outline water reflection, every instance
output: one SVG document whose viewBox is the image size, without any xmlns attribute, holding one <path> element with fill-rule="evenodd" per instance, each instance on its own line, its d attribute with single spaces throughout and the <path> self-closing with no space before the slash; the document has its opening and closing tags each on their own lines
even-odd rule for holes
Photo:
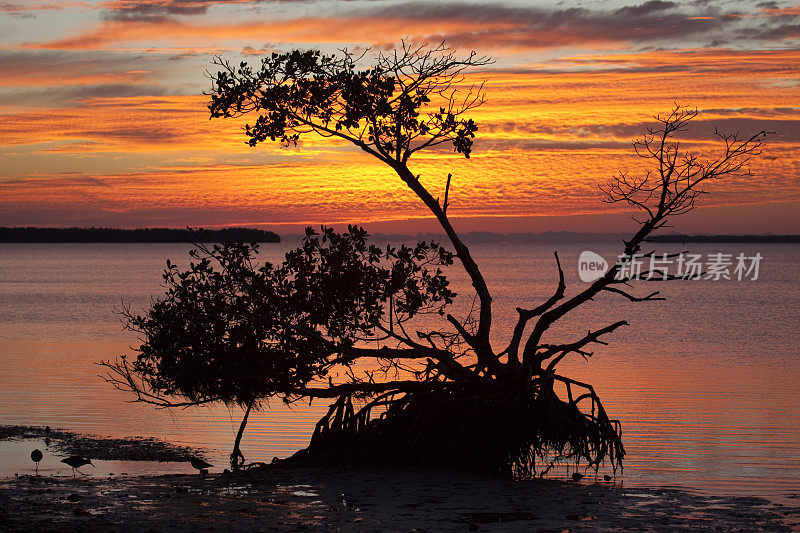
<svg viewBox="0 0 800 533">
<path fill-rule="evenodd" d="M 800 483 L 800 458 L 796 453 L 800 435 L 800 422 L 795 414 L 800 406 L 800 359 L 796 326 L 800 323 L 800 293 L 797 289 L 800 246 L 774 245 L 757 248 L 765 258 L 758 282 L 708 282 L 674 283 L 665 288 L 667 302 L 635 306 L 612 297 L 599 300 L 554 330 L 553 334 L 575 335 L 622 318 L 632 324 L 612 336 L 610 346 L 599 349 L 589 363 L 574 359 L 561 366 L 565 375 L 593 383 L 611 416 L 622 419 L 627 456 L 624 475 L 625 484 L 677 484 L 714 491 L 771 495 L 792 492 Z M 224 465 L 242 413 L 221 407 L 167 411 L 125 402 L 130 399 L 101 381 L 95 361 L 127 353 L 135 339 L 123 332 L 112 308 L 124 301 L 141 310 L 160 292 L 159 281 L 165 258 L 185 258 L 185 245 L 135 245 L 0 245 L 0 406 L 0 423 L 57 426 L 96 434 L 157 436 L 176 443 L 215 449 L 208 458 L 214 465 Z M 496 343 L 505 341 L 515 317 L 515 307 L 539 303 L 552 293 L 554 274 L 551 246 L 485 245 L 472 248 L 477 261 L 484 266 L 494 299 L 495 323 L 509 325 L 496 331 Z M 247 459 L 268 462 L 273 456 L 284 457 L 306 444 L 316 422 L 328 408 L 325 402 L 287 406 L 274 401 L 269 411 L 252 415 L 242 446 Z M 581 286 L 574 265 L 583 246 L 559 247 L 568 277 L 568 294 Z M 754 252 L 734 245 L 701 245 L 697 252 Z M 16 461 L 4 446 L 0 449 L 0 472 L 10 474 Z M 194 472 L 188 464 L 167 463 L 145 467 L 173 472 Z M 276 261 L 290 245 L 262 248 L 267 256 Z M 469 292 L 465 278 L 455 275 L 456 292 Z M 106 474 L 132 470 L 121 464 L 104 467 Z M 21 462 L 33 469 L 27 447 Z M 613 249 L 593 246 L 596 251 L 610 256 Z"/>
<path fill-rule="evenodd" d="M 35 475 L 35 463 L 31 461 L 30 454 L 33 449 L 40 449 L 43 453 L 43 457 L 39 465 L 38 475 L 49 477 L 73 477 L 72 469 L 61 461 L 65 455 L 49 448 L 43 440 L 29 439 L 9 440 L 0 441 L 0 477 L 4 477 L 20 475 Z M 92 459 L 93 467 L 89 465 L 78 468 L 77 475 L 94 478 L 129 476 L 174 474 L 192 474 L 196 472 L 187 462 L 138 461 L 128 460 L 106 460 Z"/>
</svg>

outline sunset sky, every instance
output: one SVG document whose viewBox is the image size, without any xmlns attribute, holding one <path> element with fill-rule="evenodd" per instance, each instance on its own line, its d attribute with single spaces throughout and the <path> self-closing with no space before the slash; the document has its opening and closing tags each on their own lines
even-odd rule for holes
<svg viewBox="0 0 800 533">
<path fill-rule="evenodd" d="M 434 229 L 418 219 L 427 214 L 392 173 L 350 146 L 309 138 L 293 149 L 265 143 L 250 149 L 237 120 L 208 120 L 206 72 L 214 55 L 257 62 L 261 54 L 297 49 L 389 51 L 401 41 L 436 44 L 444 39 L 455 50 L 491 55 L 495 63 L 472 74 L 471 81 L 485 80 L 486 103 L 472 114 L 479 126 L 473 157 L 467 160 L 448 153 L 418 154 L 410 165 L 437 196 L 449 171 L 454 175 L 449 214 L 460 219 L 459 229 L 509 231 L 620 231 L 630 226 L 627 216 L 601 203 L 597 185 L 619 170 L 638 171 L 644 162 L 633 156 L 631 144 L 654 114 L 670 111 L 675 102 L 696 106 L 702 113 L 684 138 L 697 151 L 708 150 L 714 127 L 749 134 L 763 129 L 775 131 L 762 157 L 752 163 L 754 176 L 713 184 L 702 208 L 677 225 L 678 231 L 800 233 L 800 5 L 782 2 L 672 1 L 447 2 L 390 0 L 361 1 L 129 0 L 0 0 L 0 226 L 258 226 L 286 233 L 308 223 L 365 223 L 374 231 L 412 231 Z"/>
</svg>

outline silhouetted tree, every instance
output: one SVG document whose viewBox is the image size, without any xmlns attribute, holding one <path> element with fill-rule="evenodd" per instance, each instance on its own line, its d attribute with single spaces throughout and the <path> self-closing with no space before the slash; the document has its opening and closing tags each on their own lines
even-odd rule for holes
<svg viewBox="0 0 800 533">
<path fill-rule="evenodd" d="M 142 316 L 123 309 L 127 327 L 141 336 L 142 342 L 135 362 L 124 357 L 115 363 L 104 363 L 111 371 L 113 384 L 136 392 L 137 400 L 165 407 L 180 407 L 216 402 L 241 405 L 246 409 L 230 459 L 236 469 L 244 459 L 238 446 L 251 409 L 261 401 L 277 395 L 287 399 L 298 394 L 330 397 L 331 391 L 308 388 L 309 382 L 326 377 L 334 366 L 348 366 L 361 357 L 379 358 L 408 355 L 402 350 L 360 348 L 356 344 L 381 327 L 386 306 L 391 302 L 392 322 L 399 325 L 418 314 L 440 312 L 454 297 L 439 266 L 452 264 L 452 254 L 436 243 L 380 248 L 366 243 L 366 231 L 352 226 L 346 234 L 338 234 L 326 227 L 320 235 L 308 228 L 302 247 L 288 253 L 280 266 L 253 262 L 259 246 L 255 243 L 196 244 L 188 270 L 182 271 L 168 260 L 163 277 L 167 293 Z"/>
<path fill-rule="evenodd" d="M 473 53 L 461 60 L 444 47 L 413 47 L 406 44 L 397 52 L 379 56 L 371 69 L 358 70 L 359 59 L 346 51 L 340 56 L 297 51 L 265 57 L 258 68 L 216 60 L 222 70 L 212 76 L 211 117 L 258 116 L 245 130 L 250 146 L 268 140 L 292 145 L 308 134 L 344 139 L 391 168 L 435 216 L 450 241 L 454 254 L 434 242 L 384 250 L 367 244 L 365 231 L 352 227 L 343 235 L 324 228 L 321 236 L 308 229 L 304 243 L 277 266 L 256 264 L 256 247 L 242 244 L 200 248 L 190 269 L 182 273 L 170 265 L 164 275 L 169 292 L 143 316 L 127 315 L 130 327 L 143 335 L 136 360 L 107 363 L 111 383 L 136 393 L 138 399 L 167 407 L 220 401 L 250 406 L 266 398 L 330 398 L 335 400 L 318 424 L 308 447 L 294 455 L 293 460 L 444 464 L 522 475 L 548 471 L 558 461 L 584 462 L 595 469 L 606 460 L 616 470 L 624 458 L 620 424 L 608 416 L 592 386 L 558 374 L 556 366 L 568 356 L 591 357 L 589 347 L 627 322 L 603 325 L 576 339 L 549 339 L 548 329 L 565 316 L 606 292 L 636 302 L 658 300 L 658 291 L 637 297 L 630 289 L 633 277 L 622 275 L 619 263 L 569 299 L 557 252 L 554 259 L 558 280 L 552 296 L 534 308 L 517 308 L 518 319 L 507 345 L 500 350 L 491 343 L 492 297 L 482 273 L 448 218 L 450 175 L 442 202 L 432 195 L 409 166 L 413 153 L 442 144 L 469 158 L 477 125 L 464 114 L 483 102 L 482 87 L 473 87 L 460 97 L 456 89 L 466 69 L 486 65 L 488 60 Z M 624 245 L 624 256 L 639 255 L 644 239 L 672 218 L 693 208 L 705 182 L 745 172 L 748 159 L 759 152 L 764 132 L 744 139 L 722 134 L 722 152 L 709 161 L 682 151 L 674 138 L 698 112 L 678 106 L 635 144 L 637 153 L 653 163 L 653 169 L 636 178 L 621 173 L 605 189 L 607 203 L 625 203 L 642 211 L 638 230 Z M 448 308 L 454 297 L 442 270 L 456 259 L 462 265 L 474 288 L 473 311 L 457 318 Z M 415 316 L 432 313 L 442 316 L 441 327 L 420 329 Z M 641 277 L 672 279 L 646 269 Z"/>
</svg>

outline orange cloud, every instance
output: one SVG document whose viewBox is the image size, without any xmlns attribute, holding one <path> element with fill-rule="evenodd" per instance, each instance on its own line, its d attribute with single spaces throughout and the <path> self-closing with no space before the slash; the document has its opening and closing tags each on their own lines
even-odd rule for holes
<svg viewBox="0 0 800 533">
<path fill-rule="evenodd" d="M 235 24 L 193 24 L 172 20 L 161 20 L 105 21 L 99 27 L 76 36 L 50 41 L 25 44 L 29 48 L 68 50 L 86 50 L 107 49 L 119 44 L 143 41 L 154 42 L 154 35 L 168 36 L 168 40 L 173 43 L 183 44 L 195 42 L 198 47 L 212 39 L 217 43 L 262 41 L 266 38 L 273 42 L 291 43 L 300 42 L 333 43 L 348 43 L 353 42 L 384 43 L 388 38 L 393 41 L 399 40 L 399 36 L 408 35 L 408 28 L 415 27 L 412 35 L 421 38 L 431 35 L 461 32 L 466 26 L 471 30 L 491 29 L 496 30 L 510 29 L 514 25 L 499 26 L 495 23 L 489 24 L 472 23 L 468 24 L 457 21 L 432 21 L 427 24 L 423 21 L 396 19 L 363 19 L 355 21 L 350 19 L 301 18 L 282 21 L 266 21 Z"/>
<path fill-rule="evenodd" d="M 487 102 L 473 114 L 479 126 L 474 155 L 469 161 L 444 150 L 415 157 L 411 164 L 433 191 L 443 190 L 446 173 L 453 172 L 451 213 L 455 216 L 500 216 L 555 215 L 604 212 L 596 185 L 622 168 L 636 172 L 643 163 L 631 153 L 630 141 L 640 134 L 650 114 L 669 110 L 675 101 L 697 105 L 705 112 L 687 137 L 695 150 L 707 152 L 712 125 L 744 132 L 765 128 L 779 131 L 766 153 L 772 158 L 756 161 L 754 178 L 732 180 L 716 185 L 711 201 L 717 204 L 800 200 L 800 109 L 793 106 L 799 76 L 792 68 L 800 51 L 752 52 L 700 49 L 641 53 L 578 55 L 535 68 L 483 72 L 465 80 L 465 84 L 486 79 Z M 300 147 L 287 149 L 265 143 L 254 149 L 245 146 L 241 120 L 208 120 L 205 95 L 87 98 L 74 107 L 53 108 L 0 115 L 0 140 L 5 162 L 0 179 L 0 215 L 22 224 L 58 218 L 79 222 L 93 216 L 93 225 L 103 220 L 172 220 L 171 225 L 204 224 L 203 215 L 223 224 L 226 220 L 287 223 L 383 220 L 425 215 L 420 205 L 388 170 L 354 149 L 318 138 L 303 139 Z"/>
<path fill-rule="evenodd" d="M 800 5 L 789 6 L 791 7 L 781 8 L 762 8 L 761 13 L 771 16 L 789 17 L 792 16 L 800 16 Z"/>
</svg>

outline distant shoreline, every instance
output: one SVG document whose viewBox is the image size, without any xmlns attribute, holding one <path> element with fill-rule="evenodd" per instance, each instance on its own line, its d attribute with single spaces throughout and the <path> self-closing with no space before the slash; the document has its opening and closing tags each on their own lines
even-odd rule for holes
<svg viewBox="0 0 800 533">
<path fill-rule="evenodd" d="M 186 229 L 162 228 L 121 229 L 113 228 L 86 228 L 0 227 L 0 243 L 179 243 L 236 241 L 268 243 L 278 243 L 284 240 L 291 242 L 302 239 L 302 234 L 286 234 L 282 238 L 274 232 L 250 228 L 229 228 L 197 231 Z M 617 242 L 625 239 L 627 235 L 614 233 L 555 232 L 551 231 L 539 233 L 518 233 L 470 232 L 462 234 L 462 238 L 469 244 L 509 243 L 514 244 L 543 243 L 548 244 L 570 243 Z M 781 235 L 695 235 L 669 234 L 652 236 L 646 240 L 653 243 L 675 243 L 679 244 L 694 243 L 800 243 L 800 235 L 793 234 Z M 392 234 L 377 233 L 369 235 L 373 242 L 414 242 L 422 240 L 444 242 L 448 239 L 444 235 L 432 233 L 404 234 Z"/>
<path fill-rule="evenodd" d="M 657 243 L 702 243 L 800 243 L 800 235 L 680 235 L 670 234 L 650 237 L 645 241 Z"/>
<path fill-rule="evenodd" d="M 623 233 L 595 233 L 564 231 L 556 232 L 550 231 L 539 233 L 511 233 L 505 234 L 490 232 L 470 232 L 459 234 L 466 244 L 552 244 L 579 243 L 583 244 L 606 243 L 620 243 L 631 237 Z M 656 243 L 800 243 L 800 235 L 693 235 L 670 234 L 649 237 L 646 241 Z M 442 234 L 431 233 L 405 234 L 392 234 L 377 233 L 369 235 L 373 242 L 407 242 L 428 241 L 447 242 L 447 237 Z M 299 241 L 303 236 L 299 234 L 283 234 L 286 241 Z"/>
<path fill-rule="evenodd" d="M 227 228 L 216 230 L 199 230 L 164 228 L 119 229 L 113 228 L 77 228 L 0 227 L 0 243 L 180 243 L 236 241 L 268 243 L 281 243 L 280 237 L 273 232 L 248 228 Z"/>
</svg>

